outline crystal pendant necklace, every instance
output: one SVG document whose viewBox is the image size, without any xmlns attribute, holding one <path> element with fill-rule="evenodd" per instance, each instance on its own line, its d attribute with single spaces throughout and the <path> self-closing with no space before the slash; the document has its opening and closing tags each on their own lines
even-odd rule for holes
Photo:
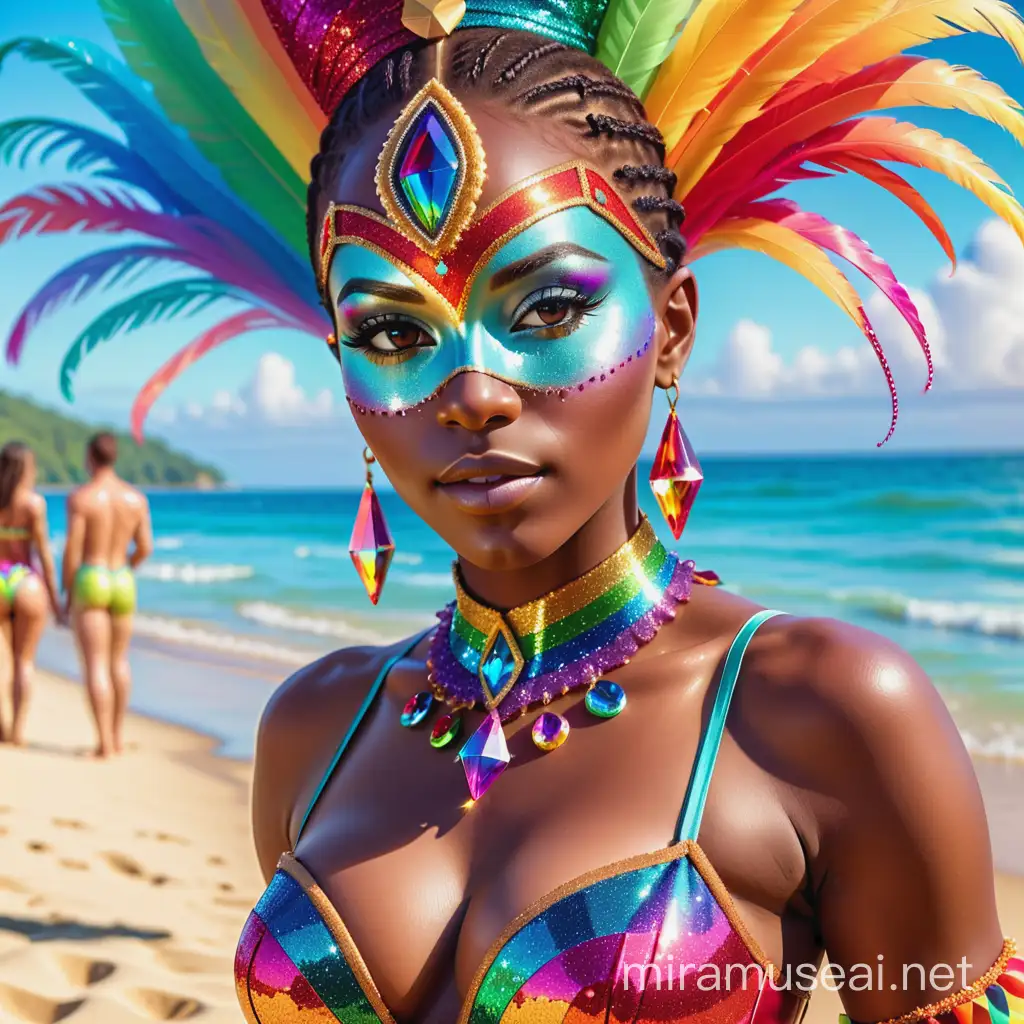
<svg viewBox="0 0 1024 1024">
<path fill-rule="evenodd" d="M 645 517 L 636 532 L 618 551 L 585 575 L 535 601 L 504 612 L 486 606 L 466 593 L 455 566 L 456 600 L 438 613 L 440 624 L 433 637 L 427 662 L 431 690 L 412 696 L 402 713 L 402 725 L 412 727 L 424 722 L 436 700 L 451 708 L 433 724 L 430 744 L 441 749 L 455 741 L 461 729 L 461 711 L 482 705 L 488 713 L 480 727 L 466 740 L 459 753 L 473 801 L 480 798 L 510 762 L 502 724 L 571 691 L 587 688 L 586 709 L 600 718 L 614 718 L 626 704 L 622 688 L 600 676 L 626 664 L 639 647 L 653 639 L 661 625 L 675 616 L 677 606 L 689 597 L 694 563 L 682 562 L 662 545 Z M 533 740 L 540 750 L 553 750 L 566 740 L 569 724 L 562 716 L 547 712 L 533 724 Z"/>
</svg>

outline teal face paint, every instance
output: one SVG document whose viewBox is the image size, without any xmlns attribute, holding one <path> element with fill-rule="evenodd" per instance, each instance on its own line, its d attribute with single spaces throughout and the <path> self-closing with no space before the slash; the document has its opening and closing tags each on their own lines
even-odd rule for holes
<svg viewBox="0 0 1024 1024">
<path fill-rule="evenodd" d="M 375 413 L 401 413 L 435 396 L 454 375 L 473 370 L 493 376 L 514 386 L 537 391 L 580 390 L 646 353 L 653 338 L 655 319 L 642 260 L 632 245 L 609 223 L 582 206 L 552 214 L 510 240 L 484 266 L 473 281 L 461 324 L 453 321 L 451 309 L 433 290 L 411 279 L 385 257 L 358 244 L 342 244 L 335 252 L 328 285 L 335 310 L 346 393 L 356 407 Z"/>
</svg>

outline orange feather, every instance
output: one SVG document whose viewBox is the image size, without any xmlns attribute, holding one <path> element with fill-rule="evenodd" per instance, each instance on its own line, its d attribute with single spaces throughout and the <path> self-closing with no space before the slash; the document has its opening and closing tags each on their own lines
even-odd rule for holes
<svg viewBox="0 0 1024 1024">
<path fill-rule="evenodd" d="M 802 76 L 803 85 L 811 86 L 826 81 L 832 81 L 924 43 L 974 32 L 1003 38 L 1015 51 L 1019 59 L 1024 60 L 1024 20 L 1011 5 L 999 0 L 896 0 L 889 13 L 879 19 L 876 23 L 829 51 Z"/>
<path fill-rule="evenodd" d="M 694 118 L 700 115 L 748 58 L 762 48 L 787 22 L 804 0 L 705 0 L 698 4 L 669 57 L 655 79 L 645 101 L 648 117 L 660 128 L 668 147 L 674 146 L 684 134 Z"/>
<path fill-rule="evenodd" d="M 689 262 L 725 249 L 742 248 L 763 253 L 795 270 L 816 286 L 851 317 L 863 331 L 868 328 L 859 294 L 846 276 L 837 268 L 820 248 L 791 229 L 761 218 L 744 218 L 724 221 L 705 234 L 690 253 Z"/>
<path fill-rule="evenodd" d="M 891 5 L 892 0 L 810 0 L 790 19 L 790 23 L 737 74 L 712 104 L 710 114 L 686 135 L 670 154 L 669 162 L 684 169 L 678 184 L 679 193 L 684 195 L 709 167 L 724 145 L 774 97 L 780 88 L 813 63 L 835 44 L 855 34 Z"/>
</svg>

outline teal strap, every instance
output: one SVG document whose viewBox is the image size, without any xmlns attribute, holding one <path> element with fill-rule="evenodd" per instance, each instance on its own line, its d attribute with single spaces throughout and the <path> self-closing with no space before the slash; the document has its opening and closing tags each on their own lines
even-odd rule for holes
<svg viewBox="0 0 1024 1024">
<path fill-rule="evenodd" d="M 753 615 L 738 632 L 728 651 L 709 721 L 701 739 L 675 835 L 675 842 L 697 839 L 708 792 L 735 687 L 746 650 L 753 636 L 763 623 L 784 613 L 772 610 L 764 610 Z"/>
<path fill-rule="evenodd" d="M 297 846 L 299 840 L 312 812 L 322 795 L 354 737 L 380 692 L 389 673 L 396 663 L 409 655 L 422 640 L 436 628 L 432 626 L 418 635 L 409 643 L 385 661 L 342 740 L 313 797 L 309 804 L 299 827 L 293 846 Z"/>
</svg>

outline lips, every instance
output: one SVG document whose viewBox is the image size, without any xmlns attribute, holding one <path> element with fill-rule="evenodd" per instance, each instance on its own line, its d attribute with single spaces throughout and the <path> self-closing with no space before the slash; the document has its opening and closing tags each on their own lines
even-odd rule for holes
<svg viewBox="0 0 1024 1024">
<path fill-rule="evenodd" d="M 544 474 L 543 467 L 515 456 L 492 453 L 484 456 L 466 456 L 447 467 L 437 479 L 437 488 L 465 512 L 472 514 L 491 514 L 510 510 L 525 500 L 542 481 Z"/>
</svg>

